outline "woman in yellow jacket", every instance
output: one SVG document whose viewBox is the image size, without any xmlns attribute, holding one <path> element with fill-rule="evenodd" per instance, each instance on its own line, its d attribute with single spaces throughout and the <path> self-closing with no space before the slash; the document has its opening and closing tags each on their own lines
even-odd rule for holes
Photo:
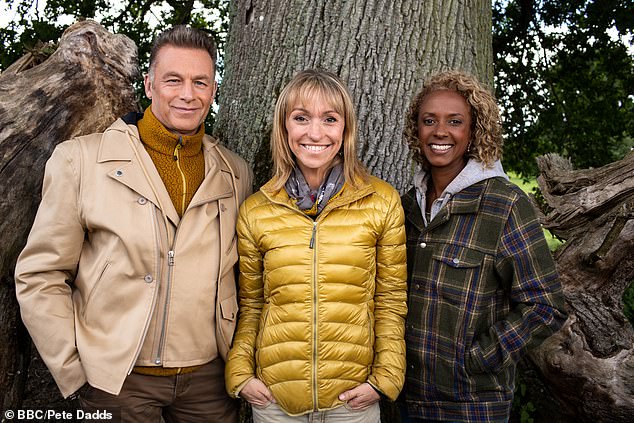
<svg viewBox="0 0 634 423">
<path fill-rule="evenodd" d="M 404 221 L 399 195 L 389 184 L 367 174 L 356 155 L 356 120 L 349 92 L 338 77 L 328 72 L 308 70 L 298 73 L 283 90 L 276 103 L 271 144 L 275 176 L 242 204 L 237 225 L 240 260 L 240 312 L 237 330 L 226 368 L 226 382 L 229 393 L 246 399 L 252 405 L 254 422 L 286 422 L 311 421 L 380 422 L 378 401 L 382 395 L 394 401 L 403 386 L 405 366 L 404 321 L 406 313 L 406 261 Z"/>
</svg>

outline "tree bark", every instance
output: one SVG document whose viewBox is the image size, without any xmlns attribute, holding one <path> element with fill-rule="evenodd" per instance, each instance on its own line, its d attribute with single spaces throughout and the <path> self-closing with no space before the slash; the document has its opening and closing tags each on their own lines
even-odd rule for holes
<svg viewBox="0 0 634 423">
<path fill-rule="evenodd" d="M 224 57 L 226 66 L 221 88 L 219 112 L 215 130 L 225 144 L 241 155 L 254 166 L 256 189 L 270 178 L 270 136 L 274 104 L 280 91 L 295 73 L 306 68 L 320 68 L 332 71 L 341 77 L 351 90 L 359 119 L 360 157 L 373 174 L 386 180 L 403 192 L 410 184 L 412 167 L 402 133 L 404 114 L 411 99 L 430 72 L 453 68 L 466 70 L 491 83 L 493 79 L 491 17 L 491 1 L 401 0 L 339 0 L 306 2 L 297 0 L 237 0 L 232 2 L 229 33 Z"/>
<path fill-rule="evenodd" d="M 541 175 L 537 180 L 549 209 L 545 218 L 545 226 L 567 242 L 555 254 L 570 316 L 563 329 L 549 339 L 530 356 L 552 389 L 559 405 L 560 420 L 580 422 L 630 422 L 634 413 L 634 329 L 623 313 L 623 292 L 634 280 L 634 174 L 634 152 L 621 160 L 597 169 L 573 170 L 569 162 L 556 155 L 543 156 L 538 159 Z"/>
<path fill-rule="evenodd" d="M 390 1 L 368 0 L 317 2 L 236 0 L 233 5 L 217 131 L 225 142 L 255 166 L 258 186 L 270 176 L 269 138 L 273 106 L 281 88 L 297 71 L 310 67 L 328 68 L 342 76 L 353 92 L 360 123 L 360 155 L 372 173 L 391 182 L 401 191 L 409 185 L 411 168 L 401 134 L 404 113 L 411 98 L 431 71 L 457 67 L 474 73 L 484 80 L 491 81 L 490 2 L 451 2 L 402 0 Z M 21 325 L 14 292 L 13 275 L 15 261 L 26 240 L 40 196 L 43 168 L 56 143 L 78 135 L 102 130 L 119 116 L 137 108 L 131 82 L 136 78 L 136 46 L 124 36 L 114 36 L 90 20 L 71 26 L 64 34 L 55 53 L 42 63 L 35 55 L 26 56 L 0 75 L 0 205 L 2 242 L 0 246 L 0 388 L 3 410 L 22 407 L 63 409 L 62 399 Z M 600 169 L 572 170 L 569 163 L 554 155 L 540 158 L 540 186 L 548 207 L 544 224 L 567 242 L 556 254 L 570 317 L 564 328 L 529 355 L 529 360 L 555 398 L 542 421 L 630 421 L 634 411 L 634 330 L 623 314 L 622 292 L 634 279 L 634 154 Z M 393 421 L 393 410 L 383 419 Z"/>
<path fill-rule="evenodd" d="M 75 136 L 103 130 L 118 117 L 137 108 L 132 83 L 137 74 L 136 45 L 125 36 L 112 34 L 93 21 L 86 20 L 69 27 L 60 39 L 58 48 L 43 62 L 34 54 L 26 55 L 0 75 L 0 198 L 0 231 L 4 239 L 0 246 L 0 357 L 0 389 L 2 410 L 16 409 L 22 406 L 50 405 L 62 400 L 47 371 L 27 380 L 27 376 L 43 369 L 41 362 L 35 367 L 31 367 L 31 342 L 21 322 L 15 297 L 13 276 L 16 259 L 25 243 L 39 202 L 44 165 L 57 143 Z M 25 401 L 25 388 L 31 393 Z M 42 374 L 46 380 L 38 380 Z"/>
</svg>

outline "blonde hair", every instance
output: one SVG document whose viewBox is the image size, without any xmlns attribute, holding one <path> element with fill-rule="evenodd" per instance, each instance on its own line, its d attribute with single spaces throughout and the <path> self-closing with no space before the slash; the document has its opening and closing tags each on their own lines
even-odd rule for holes
<svg viewBox="0 0 634 423">
<path fill-rule="evenodd" d="M 423 87 L 413 99 L 406 115 L 404 134 L 413 158 L 417 162 L 425 169 L 429 169 L 429 163 L 422 152 L 418 135 L 418 116 L 420 108 L 426 96 L 433 92 L 441 90 L 452 90 L 461 95 L 470 106 L 472 123 L 471 130 L 471 145 L 467 154 L 469 158 L 473 158 L 481 162 L 487 167 L 491 167 L 495 161 L 501 159 L 503 142 L 499 111 L 494 96 L 473 76 L 460 71 L 446 71 L 432 76 L 424 83 Z"/>
<path fill-rule="evenodd" d="M 343 156 L 343 171 L 346 183 L 355 186 L 358 179 L 364 180 L 367 176 L 367 171 L 357 157 L 357 124 L 352 99 L 344 83 L 333 73 L 321 70 L 310 69 L 299 72 L 293 78 L 284 88 L 278 97 L 275 107 L 271 140 L 271 149 L 274 171 L 274 189 L 281 189 L 288 179 L 293 169 L 296 165 L 295 158 L 289 146 L 286 119 L 288 115 L 297 104 L 307 104 L 317 96 L 322 98 L 339 114 L 344 118 L 344 128 L 342 144 Z"/>
</svg>

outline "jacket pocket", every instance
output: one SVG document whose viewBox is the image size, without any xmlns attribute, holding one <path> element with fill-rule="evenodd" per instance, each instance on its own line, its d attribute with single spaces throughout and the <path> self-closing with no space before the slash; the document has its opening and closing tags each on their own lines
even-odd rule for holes
<svg viewBox="0 0 634 423">
<path fill-rule="evenodd" d="M 449 244 L 433 255 L 434 265 L 434 271 L 438 277 L 435 278 L 438 288 L 438 293 L 443 300 L 450 304 L 461 307 L 466 306 L 468 302 L 473 307 L 473 302 L 467 300 L 481 293 L 479 284 L 482 277 L 482 266 L 484 258 L 484 254 L 478 251 L 472 249 L 450 245 Z"/>
<path fill-rule="evenodd" d="M 473 337 L 471 330 L 472 322 L 477 319 L 481 311 L 482 279 L 485 255 L 477 250 L 454 245 L 444 245 L 432 255 L 432 272 L 430 282 L 434 286 L 437 293 L 437 298 L 431 306 L 437 319 L 433 327 L 428 329 L 437 332 L 436 338 L 442 341 L 442 347 L 439 346 L 430 351 L 434 365 L 429 367 L 435 369 L 435 377 L 447 381 L 443 375 L 453 374 L 455 384 L 465 391 L 469 391 L 469 378 L 465 366 L 468 348 L 471 344 Z M 444 384 L 437 389 L 447 395 L 452 395 L 453 384 Z"/>
<path fill-rule="evenodd" d="M 267 322 L 270 308 L 269 307 L 265 305 L 262 311 L 262 314 L 260 320 L 259 327 L 257 332 L 256 345 L 256 349 L 258 350 L 261 348 L 262 340 L 265 331 L 267 326 Z"/>
<path fill-rule="evenodd" d="M 91 303 L 105 278 L 105 276 L 112 264 L 110 261 L 107 261 L 103 267 L 96 282 L 95 283 L 89 293 L 83 308 L 82 315 L 83 320 L 86 321 L 86 315 Z"/>
<path fill-rule="evenodd" d="M 369 356 L 367 367 L 368 375 L 372 373 L 372 369 L 374 354 L 374 346 L 376 341 L 375 337 L 374 316 L 371 310 L 369 305 L 366 305 L 367 309 L 366 308 L 367 314 L 369 335 L 368 342 L 366 346 L 368 350 Z"/>
<path fill-rule="evenodd" d="M 221 317 L 226 320 L 234 321 L 237 315 L 238 307 L 237 300 L 235 296 L 230 297 L 225 299 L 220 302 L 220 307 L 222 316 Z"/>
<path fill-rule="evenodd" d="M 237 240 L 237 234 L 229 244 L 229 246 L 224 253 L 224 257 L 222 261 L 223 263 L 223 269 L 221 269 L 221 276 L 227 275 L 227 272 L 232 271 L 234 267 L 238 261 L 239 255 L 238 257 Z"/>
<path fill-rule="evenodd" d="M 262 349 L 262 344 L 264 336 L 264 331 L 266 330 L 269 313 L 269 308 L 265 305 L 263 309 L 256 337 L 255 350 L 256 371 L 258 376 L 258 378 L 262 379 L 261 367 L 262 365 L 261 353 Z"/>
</svg>

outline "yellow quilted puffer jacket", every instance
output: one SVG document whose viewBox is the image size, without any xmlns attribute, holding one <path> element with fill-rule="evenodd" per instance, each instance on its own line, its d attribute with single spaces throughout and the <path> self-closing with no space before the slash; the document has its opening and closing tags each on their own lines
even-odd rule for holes
<svg viewBox="0 0 634 423">
<path fill-rule="evenodd" d="M 234 396 L 253 377 L 259 378 L 269 387 L 279 406 L 291 415 L 300 415 L 311 411 L 332 409 L 341 405 L 338 394 L 367 382 L 393 401 L 398 395 L 404 382 L 405 364 L 404 321 L 407 312 L 406 287 L 406 261 L 404 217 L 398 193 L 387 182 L 371 177 L 357 189 L 345 184 L 340 195 L 332 199 L 315 221 L 300 211 L 284 189 L 273 193 L 270 181 L 241 205 L 237 227 L 240 264 L 239 322 L 226 367 L 226 382 L 229 393 Z"/>
</svg>

